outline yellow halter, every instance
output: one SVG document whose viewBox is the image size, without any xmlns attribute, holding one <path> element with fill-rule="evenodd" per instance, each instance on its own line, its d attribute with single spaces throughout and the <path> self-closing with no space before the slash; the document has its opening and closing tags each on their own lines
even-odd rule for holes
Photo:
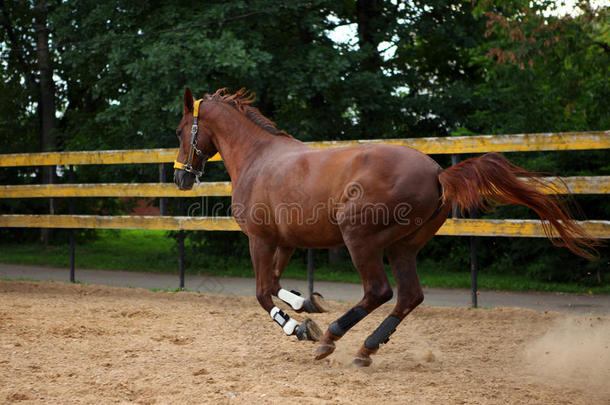
<svg viewBox="0 0 610 405">
<path fill-rule="evenodd" d="M 197 147 L 198 119 L 199 112 L 199 108 L 200 104 L 203 99 L 199 99 L 194 102 L 193 117 L 193 124 L 191 130 L 191 145 L 188 156 L 188 159 L 186 163 L 182 163 L 174 160 L 174 168 L 184 170 L 191 173 L 195 175 L 197 181 L 203 173 L 203 163 L 200 171 L 196 170 L 192 167 L 192 160 L 194 153 L 201 156 L 202 152 Z"/>
</svg>

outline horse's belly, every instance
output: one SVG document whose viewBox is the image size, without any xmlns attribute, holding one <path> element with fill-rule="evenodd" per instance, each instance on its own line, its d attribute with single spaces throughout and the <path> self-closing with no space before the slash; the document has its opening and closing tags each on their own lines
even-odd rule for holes
<svg viewBox="0 0 610 405">
<path fill-rule="evenodd" d="M 320 221 L 310 224 L 305 223 L 301 225 L 287 224 L 278 223 L 277 228 L 278 245 L 308 248 L 329 248 L 343 245 L 343 239 L 338 226 L 326 221 Z"/>
<path fill-rule="evenodd" d="M 293 213 L 293 215 L 288 218 L 281 215 L 273 217 L 268 217 L 268 221 L 261 221 L 260 218 L 254 219 L 250 217 L 244 220 L 241 225 L 243 230 L 250 236 L 255 236 L 277 246 L 288 246 L 302 248 L 329 248 L 343 245 L 343 239 L 338 226 L 330 221 L 325 219 L 297 215 Z"/>
</svg>

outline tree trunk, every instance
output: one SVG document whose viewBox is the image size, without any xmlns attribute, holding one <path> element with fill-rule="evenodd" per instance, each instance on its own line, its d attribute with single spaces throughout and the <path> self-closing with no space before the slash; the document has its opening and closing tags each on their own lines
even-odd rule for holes
<svg viewBox="0 0 610 405">
<path fill-rule="evenodd" d="M 356 3 L 357 22 L 358 28 L 357 28 L 360 51 L 365 55 L 362 64 L 362 69 L 368 71 L 375 71 L 379 69 L 381 65 L 381 58 L 377 50 L 379 43 L 379 39 L 375 35 L 379 30 L 380 21 L 382 14 L 382 3 L 378 0 L 358 0 Z"/>
<path fill-rule="evenodd" d="M 47 25 L 48 7 L 46 0 L 37 0 L 34 6 L 34 26 L 36 34 L 37 58 L 39 72 L 39 81 L 40 91 L 38 105 L 38 116 L 40 121 L 41 151 L 52 151 L 56 149 L 56 145 L 55 136 L 53 131 L 56 123 L 55 114 L 55 88 L 53 78 L 53 71 L 49 47 L 49 30 Z M 42 174 L 42 184 L 51 184 L 55 183 L 56 172 L 54 166 L 42 166 Z M 42 238 L 45 243 L 49 241 L 49 231 L 42 230 Z M 55 214 L 55 199 L 50 199 L 50 214 Z"/>
<path fill-rule="evenodd" d="M 378 46 L 380 42 L 380 33 L 383 23 L 383 2 L 380 0 L 357 0 L 356 5 L 356 16 L 358 39 L 359 46 L 362 57 L 359 68 L 359 72 L 365 81 L 371 88 L 361 94 L 366 98 L 359 101 L 360 113 L 360 128 L 364 131 L 363 136 L 369 138 L 375 138 L 383 135 L 383 128 L 379 124 L 379 110 L 384 103 L 376 101 L 381 97 L 385 97 L 381 79 L 381 72 L 382 60 L 378 50 Z M 372 77 L 379 77 L 379 82 L 370 82 L 364 78 L 369 75 Z M 378 108 L 372 108 L 375 104 Z"/>
</svg>

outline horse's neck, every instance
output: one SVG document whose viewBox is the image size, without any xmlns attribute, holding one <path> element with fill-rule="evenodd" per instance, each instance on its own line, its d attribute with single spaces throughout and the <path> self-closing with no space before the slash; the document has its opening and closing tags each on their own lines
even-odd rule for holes
<svg viewBox="0 0 610 405">
<path fill-rule="evenodd" d="M 226 109 L 217 107 L 214 112 L 214 117 L 210 122 L 214 135 L 215 145 L 222 158 L 233 183 L 237 182 L 244 167 L 248 167 L 254 159 L 256 159 L 268 145 L 273 142 L 275 137 L 261 129 L 240 114 L 228 105 Z"/>
</svg>

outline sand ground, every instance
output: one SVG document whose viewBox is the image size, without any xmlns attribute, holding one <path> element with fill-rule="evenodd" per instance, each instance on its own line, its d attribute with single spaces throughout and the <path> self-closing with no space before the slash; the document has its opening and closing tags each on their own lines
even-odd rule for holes
<svg viewBox="0 0 610 405">
<path fill-rule="evenodd" d="M 513 308 L 477 309 L 422 306 L 414 311 L 380 350 L 370 368 L 357 368 L 351 365 L 352 356 L 372 330 L 384 319 L 392 306 L 383 306 L 357 325 L 340 341 L 336 352 L 324 361 L 313 361 L 316 344 L 287 337 L 252 298 L 210 294 L 153 292 L 141 289 L 43 282 L 0 281 L 0 403 L 195 403 L 247 403 L 352 404 L 606 404 L 610 403 L 610 317 L 543 312 Z M 331 313 L 311 315 L 323 329 L 353 304 L 330 301 Z"/>
</svg>

